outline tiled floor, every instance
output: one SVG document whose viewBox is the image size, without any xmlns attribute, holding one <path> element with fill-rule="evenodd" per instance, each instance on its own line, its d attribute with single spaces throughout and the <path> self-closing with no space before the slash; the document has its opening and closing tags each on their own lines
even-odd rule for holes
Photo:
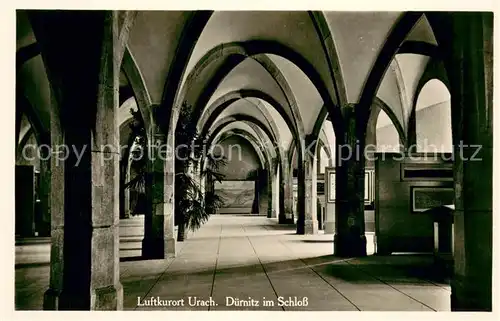
<svg viewBox="0 0 500 321">
<path fill-rule="evenodd" d="M 432 276 L 432 258 L 427 256 L 396 255 L 389 257 L 370 256 L 359 259 L 341 259 L 333 256 L 333 235 L 321 235 L 297 236 L 293 226 L 278 225 L 275 220 L 259 217 L 223 215 L 211 217 L 208 223 L 178 246 L 178 254 L 175 259 L 161 260 L 139 260 L 143 232 L 141 219 L 122 220 L 120 229 L 121 279 L 124 289 L 124 305 L 127 310 L 185 309 L 210 310 L 333 310 L 354 311 L 358 310 L 411 311 L 450 311 L 450 290 L 448 285 L 437 282 Z M 41 309 L 44 292 L 48 287 L 49 264 L 49 245 L 45 239 L 19 241 L 16 247 L 16 309 Z M 173 300 L 184 300 L 184 306 L 156 307 L 138 305 L 139 300 L 145 305 L 153 296 L 174 305 Z M 210 306 L 190 306 L 189 297 L 206 300 L 212 297 L 216 305 Z M 373 235 L 368 235 L 369 252 L 373 252 Z"/>
</svg>

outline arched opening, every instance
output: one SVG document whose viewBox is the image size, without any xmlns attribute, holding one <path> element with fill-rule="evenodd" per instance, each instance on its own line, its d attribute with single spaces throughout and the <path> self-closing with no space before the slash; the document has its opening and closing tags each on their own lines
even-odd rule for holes
<svg viewBox="0 0 500 321">
<path fill-rule="evenodd" d="M 417 152 L 452 152 L 452 136 L 451 113 L 451 107 L 450 94 L 445 84 L 437 79 L 430 79 L 423 87 L 418 96 L 415 108 L 416 134 Z"/>
<path fill-rule="evenodd" d="M 399 152 L 401 148 L 400 143 L 400 138 L 397 130 L 394 124 L 384 110 L 381 109 L 376 121 L 376 148 L 377 152 Z"/>
</svg>

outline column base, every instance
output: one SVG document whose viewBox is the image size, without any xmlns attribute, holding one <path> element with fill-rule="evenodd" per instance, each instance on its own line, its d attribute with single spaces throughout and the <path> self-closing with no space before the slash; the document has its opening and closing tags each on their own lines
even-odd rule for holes
<svg viewBox="0 0 500 321">
<path fill-rule="evenodd" d="M 61 291 L 50 288 L 44 293 L 43 308 L 43 310 L 59 310 L 60 305 L 60 301 Z"/>
<path fill-rule="evenodd" d="M 453 277 L 451 284 L 451 311 L 492 311 L 492 293 L 491 280 L 480 279 L 478 278 L 475 279 L 455 274 Z"/>
<path fill-rule="evenodd" d="M 335 221 L 325 221 L 324 226 L 324 234 L 335 234 Z"/>
<path fill-rule="evenodd" d="M 314 220 L 305 220 L 304 225 L 304 234 L 309 235 L 319 234 L 318 233 L 318 221 Z"/>
<path fill-rule="evenodd" d="M 442 282 L 449 282 L 452 276 L 453 276 L 454 266 L 453 254 L 450 251 L 449 253 L 435 252 L 434 255 L 434 276 Z"/>
<path fill-rule="evenodd" d="M 118 282 L 117 284 L 91 290 L 91 310 L 123 310 L 123 286 Z"/>
<path fill-rule="evenodd" d="M 118 284 L 91 290 L 90 296 L 90 310 L 123 310 L 123 286 L 118 281 Z M 73 293 L 64 292 L 50 288 L 44 293 L 43 310 L 81 310 L 89 308 L 77 303 L 87 301 L 88 303 L 88 298 L 83 298 L 80 296 Z"/>
<path fill-rule="evenodd" d="M 334 239 L 334 255 L 340 257 L 358 257 L 367 256 L 366 245 L 367 243 L 365 235 L 353 234 L 335 234 Z"/>
<path fill-rule="evenodd" d="M 390 238 L 384 237 L 379 235 L 375 235 L 374 237 L 375 255 L 380 256 L 388 256 L 392 254 L 392 250 L 390 246 Z"/>
<path fill-rule="evenodd" d="M 167 238 L 165 241 L 165 258 L 175 258 L 176 256 L 176 241 L 174 237 L 170 237 L 172 238 Z"/>
<path fill-rule="evenodd" d="M 281 213 L 278 217 L 278 223 L 281 224 L 294 224 L 293 218 L 288 218 L 286 214 L 281 215 Z"/>
<path fill-rule="evenodd" d="M 43 221 L 45 222 L 40 223 L 38 229 L 37 227 L 38 236 L 43 237 L 50 237 L 51 233 L 51 226 L 50 222 L 47 222 Z"/>
<path fill-rule="evenodd" d="M 162 259 L 171 258 L 175 257 L 176 253 L 176 241 L 174 237 L 166 239 L 162 238 L 144 238 L 142 242 L 142 254 L 143 258 L 148 259 Z"/>
</svg>

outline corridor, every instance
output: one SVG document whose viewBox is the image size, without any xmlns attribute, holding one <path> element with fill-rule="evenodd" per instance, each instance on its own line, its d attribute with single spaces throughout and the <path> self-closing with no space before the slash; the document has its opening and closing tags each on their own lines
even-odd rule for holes
<svg viewBox="0 0 500 321">
<path fill-rule="evenodd" d="M 437 280 L 432 271 L 432 256 L 414 255 L 370 256 L 357 259 L 340 259 L 331 255 L 333 247 L 333 235 L 297 235 L 293 225 L 278 225 L 277 220 L 253 216 L 213 215 L 201 229 L 189 235 L 185 242 L 180 242 L 177 257 L 173 259 L 159 260 L 140 260 L 143 231 L 142 216 L 120 221 L 120 280 L 124 290 L 124 310 L 295 310 L 350 311 L 450 311 L 450 289 L 448 285 Z M 48 289 L 49 275 L 49 239 L 20 239 L 16 243 L 16 309 L 23 310 L 41 309 L 43 304 L 43 293 Z M 204 301 L 212 297 L 217 306 L 190 306 L 189 297 Z M 143 306 L 153 297 L 173 304 L 175 300 L 178 306 Z M 373 234 L 368 234 L 367 239 L 367 252 L 373 254 Z"/>
</svg>

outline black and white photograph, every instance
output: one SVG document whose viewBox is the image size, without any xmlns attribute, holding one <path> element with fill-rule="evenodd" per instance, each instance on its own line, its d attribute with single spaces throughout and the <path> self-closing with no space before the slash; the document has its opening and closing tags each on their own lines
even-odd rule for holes
<svg viewBox="0 0 500 321">
<path fill-rule="evenodd" d="M 9 95 L 13 123 L 4 139 L 13 159 L 4 180 L 14 180 L 7 191 L 13 206 L 2 215 L 12 217 L 12 227 L 4 226 L 13 265 L 7 265 L 13 314 L 24 311 L 143 311 L 190 311 L 288 311 L 483 312 L 486 320 L 495 313 L 494 241 L 493 148 L 494 10 L 375 10 L 326 10 L 312 9 L 192 10 L 169 9 L 166 2 L 160 10 L 108 8 L 77 9 L 24 7 L 12 10 L 11 44 L 15 43 L 15 74 Z M 6 47 L 13 57 L 13 46 Z"/>
</svg>

